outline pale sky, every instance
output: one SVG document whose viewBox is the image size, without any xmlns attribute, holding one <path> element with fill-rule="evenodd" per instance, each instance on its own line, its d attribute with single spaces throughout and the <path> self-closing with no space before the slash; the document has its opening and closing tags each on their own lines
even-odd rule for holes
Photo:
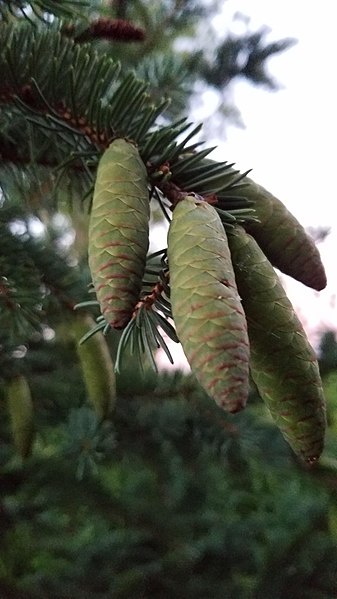
<svg viewBox="0 0 337 599">
<path fill-rule="evenodd" d="M 240 81 L 234 88 L 234 100 L 241 113 L 246 129 L 229 127 L 226 141 L 215 139 L 210 141 L 219 147 L 212 156 L 235 161 L 240 170 L 252 169 L 251 177 L 266 187 L 284 203 L 305 227 L 322 225 L 330 227 L 330 235 L 319 247 L 328 277 L 328 286 L 323 292 L 317 293 L 286 277 L 283 281 L 293 305 L 297 309 L 305 327 L 312 338 L 317 329 L 333 328 L 337 330 L 337 308 L 335 304 L 337 291 L 337 191 L 333 184 L 336 158 L 337 128 L 337 82 L 336 65 L 337 47 L 336 24 L 336 2 L 329 0 L 318 2 L 286 0 L 228 0 L 224 5 L 223 15 L 217 19 L 217 25 L 228 23 L 232 14 L 238 11 L 250 17 L 250 29 L 255 30 L 266 24 L 271 30 L 268 40 L 274 40 L 289 37 L 295 38 L 299 41 L 288 50 L 269 60 L 268 69 L 271 74 L 283 87 L 278 92 L 269 92 Z"/>
<path fill-rule="evenodd" d="M 233 161 L 241 171 L 252 169 L 251 177 L 264 186 L 280 199 L 305 227 L 326 226 L 330 227 L 330 235 L 319 247 L 328 278 L 328 286 L 323 292 L 318 293 L 287 277 L 282 277 L 282 281 L 312 343 L 316 347 L 321 332 L 328 329 L 337 330 L 337 191 L 334 186 L 337 134 L 337 80 L 336 67 L 337 47 L 336 24 L 336 2 L 332 0 L 322 0 L 318 3 L 304 0 L 228 0 L 224 2 L 222 15 L 216 18 L 214 25 L 221 30 L 227 29 L 235 12 L 240 12 L 251 18 L 249 26 L 253 32 L 266 24 L 271 30 L 268 41 L 291 37 L 298 40 L 297 44 L 281 54 L 270 59 L 268 65 L 269 73 L 283 86 L 278 92 L 270 92 L 243 82 L 236 83 L 233 91 L 235 104 L 240 110 L 246 129 L 239 129 L 233 126 L 227 128 L 227 140 L 207 138 L 207 146 L 217 145 L 217 149 L 211 156 L 216 159 Z M 204 99 L 202 110 L 211 115 L 215 107 L 215 97 L 208 93 Z M 178 349 L 174 351 L 177 363 L 183 364 L 182 352 Z M 193 117 L 194 123 L 203 118 L 200 113 Z M 165 358 L 161 363 L 165 369 L 169 365 Z"/>
</svg>

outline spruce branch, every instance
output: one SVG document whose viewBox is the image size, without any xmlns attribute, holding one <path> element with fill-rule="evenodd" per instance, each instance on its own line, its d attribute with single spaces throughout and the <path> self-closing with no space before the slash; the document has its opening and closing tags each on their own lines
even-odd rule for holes
<svg viewBox="0 0 337 599">
<path fill-rule="evenodd" d="M 0 260 L 0 327 L 6 334 L 10 343 L 15 344 L 24 343 L 35 330 L 39 330 L 51 313 L 53 319 L 60 310 L 72 312 L 74 306 L 84 294 L 89 280 L 77 268 L 69 265 L 66 256 L 61 254 L 53 240 L 46 237 L 41 239 L 32 237 L 29 228 L 29 222 L 26 215 L 18 208 L 7 209 L 2 207 L 0 222 L 0 232 L 2 252 Z"/>
<path fill-rule="evenodd" d="M 114 436 L 110 426 L 102 423 L 99 418 L 90 408 L 84 406 L 78 409 L 74 409 L 70 412 L 66 430 L 66 436 L 63 448 L 64 455 L 71 460 L 73 459 L 77 465 L 76 476 L 78 480 L 82 480 L 86 474 L 97 474 L 98 470 L 98 464 L 104 457 L 104 451 L 105 445 L 113 448 L 115 444 Z"/>
<path fill-rule="evenodd" d="M 60 133 L 49 128 L 36 127 L 28 118 L 24 118 L 19 110 L 5 107 L 0 116 L 0 186 L 4 197 L 15 203 L 22 202 L 34 212 L 43 206 L 51 208 L 56 207 L 57 201 L 67 196 L 71 202 L 78 198 L 84 198 L 92 188 L 94 180 L 94 170 L 92 166 L 97 160 L 97 149 L 70 151 L 66 157 L 60 148 Z M 73 136 L 69 139 L 62 133 L 62 147 L 69 145 Z"/>
<path fill-rule="evenodd" d="M 170 98 L 171 102 L 168 108 L 168 112 L 171 117 L 175 119 L 180 115 L 185 113 L 188 100 L 192 91 L 192 83 L 190 74 L 183 59 L 178 58 L 176 54 L 167 49 L 165 53 L 161 53 L 156 55 L 146 56 L 140 63 L 135 65 L 135 72 L 141 79 L 149 82 L 150 88 L 149 92 L 153 101 L 158 102 L 163 97 Z"/>
<path fill-rule="evenodd" d="M 263 85 L 272 90 L 279 88 L 277 82 L 270 76 L 266 70 L 266 59 L 274 55 L 284 51 L 293 46 L 296 40 L 288 38 L 269 43 L 265 41 L 266 36 L 269 32 L 268 28 L 262 27 L 259 31 L 253 32 L 247 32 L 239 37 L 232 34 L 228 35 L 215 50 L 215 57 L 212 63 L 201 59 L 203 75 L 207 83 L 219 89 L 226 87 L 233 79 L 239 76 L 243 76 L 257 85 Z"/>
<path fill-rule="evenodd" d="M 161 301 L 161 297 L 163 289 L 160 283 L 157 283 L 150 294 L 144 297 L 140 300 L 135 308 L 134 314 L 131 320 L 125 328 L 119 342 L 115 366 L 116 372 L 120 372 L 124 355 L 127 352 L 135 356 L 142 367 L 145 355 L 152 369 L 157 372 L 157 367 L 155 359 L 154 352 L 159 349 L 163 349 L 169 361 L 173 364 L 173 358 L 164 337 L 159 330 L 161 330 L 174 342 L 179 343 L 174 327 L 168 319 L 173 317 L 170 312 Z"/>
<path fill-rule="evenodd" d="M 35 330 L 39 328 L 42 317 L 42 310 L 43 292 L 41 288 L 39 273 L 26 246 L 25 239 L 12 233 L 9 228 L 1 223 L 0 230 L 2 253 L 0 260 L 0 327 L 11 344 L 20 344 Z"/>
<path fill-rule="evenodd" d="M 142 294 L 135 308 L 131 319 L 123 331 L 119 341 L 115 366 L 115 371 L 120 373 L 126 353 L 137 357 L 141 364 L 146 357 L 152 369 L 158 371 L 155 359 L 155 351 L 161 348 L 171 363 L 173 363 L 173 359 L 165 339 L 165 335 L 173 341 L 179 343 L 172 321 L 172 315 L 169 297 L 169 274 L 167 266 L 166 249 L 162 249 L 148 256 Z M 112 329 L 102 314 L 96 319 L 96 323 L 82 338 L 80 343 L 86 343 L 92 336 L 101 331 L 106 334 Z M 95 300 L 80 302 L 74 309 L 86 309 L 92 307 L 99 307 L 99 302 Z M 152 263 L 160 257 L 161 261 Z M 148 276 L 154 280 L 147 280 Z"/>
<path fill-rule="evenodd" d="M 154 105 L 147 91 L 148 84 L 138 79 L 132 72 L 121 75 L 119 64 L 114 62 L 106 55 L 99 56 L 90 46 L 80 46 L 55 31 L 32 30 L 25 26 L 1 25 L 0 30 L 0 39 L 2 43 L 2 50 L 0 54 L 0 69 L 2 73 L 2 81 L 0 85 L 0 102 L 8 112 L 11 109 L 21 111 L 22 115 L 37 127 L 49 132 L 55 137 L 60 148 L 64 153 L 63 160 L 71 152 L 82 152 L 91 150 L 102 151 L 113 137 L 119 136 L 132 138 L 141 146 L 147 146 L 153 142 L 153 136 L 148 134 L 167 105 L 167 99 Z M 43 58 L 47 54 L 53 57 L 51 64 Z M 181 130 L 172 135 L 178 136 Z M 166 136 L 162 144 L 163 150 Z M 145 160 L 150 157 L 145 154 Z"/>
<path fill-rule="evenodd" d="M 36 140 L 44 138 L 46 143 L 35 148 L 34 135 L 29 137 L 30 148 L 21 137 L 23 149 L 19 151 L 22 156 L 34 155 L 34 161 L 44 163 L 55 161 L 60 174 L 76 169 L 82 171 L 87 180 L 87 196 L 90 192 L 99 157 L 115 137 L 131 138 L 138 146 L 140 154 L 148 170 L 150 182 L 170 199 L 176 187 L 185 194 L 193 192 L 209 197 L 220 192 L 225 196 L 245 175 L 234 169 L 232 164 L 220 163 L 216 165 L 202 164 L 202 160 L 212 150 L 199 150 L 201 142 L 189 143 L 200 131 L 201 125 L 194 126 L 185 118 L 172 123 L 158 125 L 159 116 L 163 122 L 167 100 L 154 105 L 147 91 L 149 85 L 130 72 L 121 74 L 118 63 L 114 63 L 107 55 L 99 55 L 88 45 L 80 46 L 57 31 L 43 31 L 24 26 L 1 25 L 0 32 L 3 44 L 0 54 L 0 70 L 4 74 L 0 86 L 0 102 L 4 106 L 5 118 L 13 112 L 29 122 L 32 130 L 37 130 Z M 12 127 L 6 148 L 11 150 L 20 133 Z M 53 152 L 46 140 L 51 137 L 57 150 Z M 51 64 L 43 58 L 47 54 L 53 57 Z M 249 218 L 249 213 L 241 213 L 241 218 Z M 228 207 L 234 211 L 238 206 Z"/>
</svg>

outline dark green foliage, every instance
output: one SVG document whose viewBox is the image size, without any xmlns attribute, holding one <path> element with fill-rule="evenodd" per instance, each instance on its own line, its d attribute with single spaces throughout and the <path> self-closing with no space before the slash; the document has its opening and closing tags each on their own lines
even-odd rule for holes
<svg viewBox="0 0 337 599">
<path fill-rule="evenodd" d="M 326 331 L 322 336 L 320 343 L 319 349 L 320 365 L 320 371 L 322 376 L 332 371 L 337 369 L 337 346 L 336 331 Z"/>
<path fill-rule="evenodd" d="M 124 397 L 118 404 L 113 427 L 98 425 L 90 411 L 74 410 L 68 429 L 59 429 L 58 440 L 48 438 L 24 471 L 9 463 L 2 468 L 2 487 L 5 493 L 3 541 L 1 554 L 3 579 L 8 584 L 16 577 L 16 588 L 29 591 L 37 599 L 96 599 L 152 597 L 162 599 L 179 597 L 184 588 L 184 599 L 195 598 L 286 599 L 290 597 L 332 597 L 337 588 L 337 553 L 334 541 L 329 535 L 328 507 L 333 501 L 324 488 L 319 489 L 309 473 L 295 465 L 286 446 L 270 424 L 263 424 L 263 414 L 256 410 L 234 417 L 226 416 L 198 391 L 192 379 L 178 375 L 162 377 L 149 398 Z M 84 469 L 82 482 L 75 478 L 79 458 L 87 461 L 90 451 L 100 456 L 95 470 Z M 275 440 L 272 446 L 268 441 L 269 429 Z M 62 456 L 60 446 L 66 451 L 67 460 Z"/>
</svg>

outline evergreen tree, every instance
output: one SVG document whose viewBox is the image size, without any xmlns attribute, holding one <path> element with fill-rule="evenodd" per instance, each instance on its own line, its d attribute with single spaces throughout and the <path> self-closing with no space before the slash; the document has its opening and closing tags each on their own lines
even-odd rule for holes
<svg viewBox="0 0 337 599">
<path fill-rule="evenodd" d="M 197 140 L 200 127 L 186 120 L 189 100 L 202 80 L 222 92 L 235 77 L 244 76 L 256 84 L 274 85 L 266 70 L 267 57 L 290 46 L 290 39 L 267 45 L 264 31 L 220 40 L 211 59 L 206 47 L 178 53 L 175 43 L 183 36 L 193 39 L 213 8 L 193 1 L 100 3 L 0 0 L 0 98 L 1 110 L 0 287 L 1 481 L 2 487 L 0 577 L 4 598 L 15 590 L 42 598 L 179 597 L 222 597 L 290 596 L 327 597 L 337 588 L 333 573 L 337 558 L 330 532 L 333 520 L 325 515 L 333 502 L 325 488 L 316 497 L 306 463 L 314 463 L 323 449 L 325 412 L 321 381 L 312 349 L 271 264 L 318 290 L 325 286 L 325 274 L 314 243 L 279 201 L 228 162 L 216 163 L 207 158 L 212 151 Z M 192 370 L 192 377 L 156 374 L 156 351 L 161 348 L 172 362 L 167 338 L 182 344 Z M 169 224 L 169 244 L 149 254 L 149 230 L 160 217 Z M 298 460 L 250 390 L 251 410 L 235 416 L 227 413 L 243 409 L 249 394 L 249 366 L 253 381 Z M 277 572 L 279 560 L 284 562 L 287 575 Z M 285 480 L 290 490 L 280 501 Z M 302 547 L 302 541 L 310 536 L 311 544 Z"/>
</svg>

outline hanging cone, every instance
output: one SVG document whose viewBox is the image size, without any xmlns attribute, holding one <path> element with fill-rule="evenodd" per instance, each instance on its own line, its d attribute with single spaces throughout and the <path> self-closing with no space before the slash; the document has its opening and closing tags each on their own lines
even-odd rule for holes
<svg viewBox="0 0 337 599">
<path fill-rule="evenodd" d="M 325 271 L 319 252 L 313 240 L 306 232 L 304 228 L 287 209 L 284 204 L 264 188 L 247 177 L 244 181 L 248 184 L 240 190 L 233 192 L 253 200 L 255 212 L 259 222 L 253 222 L 245 224 L 245 229 L 255 238 L 263 252 L 274 267 L 304 284 L 318 291 L 324 289 L 327 283 Z"/>
<path fill-rule="evenodd" d="M 225 210 L 226 204 L 226 197 L 245 197 L 253 202 L 253 207 L 259 222 L 250 222 L 245 225 L 245 229 L 255 238 L 264 253 L 273 266 L 307 286 L 319 291 L 325 288 L 327 283 L 325 271 L 319 252 L 313 240 L 306 232 L 304 228 L 281 201 L 264 188 L 256 183 L 250 177 L 245 177 L 242 181 L 242 185 L 229 189 L 223 197 L 222 206 Z M 232 170 L 228 168 L 224 175 L 220 176 L 216 182 L 216 189 L 221 190 L 222 185 L 228 185 L 228 173 Z M 202 160 L 202 165 L 215 165 L 215 161 L 206 158 Z M 220 200 L 222 195 L 220 190 L 217 194 Z"/>
<path fill-rule="evenodd" d="M 193 372 L 203 388 L 221 407 L 230 412 L 237 412 L 245 406 L 248 394 L 248 369 L 249 348 L 245 316 L 240 301 L 237 290 L 226 237 L 222 223 L 215 209 L 204 201 L 188 196 L 175 207 L 168 237 L 168 254 L 172 311 L 178 337 Z"/>
<path fill-rule="evenodd" d="M 95 321 L 88 314 L 82 315 L 78 313 L 70 324 L 73 335 L 76 341 L 76 347 L 87 391 L 88 397 L 97 415 L 100 420 L 107 418 L 112 413 L 116 399 L 116 385 L 115 380 L 114 367 L 106 339 L 102 332 L 98 331 L 81 344 L 79 342 L 86 333 L 95 326 Z"/>
<path fill-rule="evenodd" d="M 110 325 L 117 329 L 124 328 L 131 317 L 135 306 L 139 299 L 149 242 L 149 223 L 150 211 L 146 169 L 135 146 L 123 139 L 116 139 L 102 155 L 98 168 L 89 227 L 89 265 L 97 297 L 103 314 Z"/>
<path fill-rule="evenodd" d="M 7 399 L 7 406 L 9 414 L 14 445 L 18 453 L 23 459 L 28 457 L 31 453 L 35 433 L 33 417 L 33 406 L 30 389 L 28 382 L 24 376 L 20 375 L 6 382 L 5 392 Z"/>
<path fill-rule="evenodd" d="M 325 413 L 325 403 L 318 365 L 314 351 L 309 343 L 304 330 L 273 268 L 254 239 L 241 228 L 237 228 L 227 234 L 238 288 L 247 319 L 251 353 L 251 373 L 260 395 L 268 407 L 277 425 L 295 453 L 308 462 L 316 462 L 323 449 L 326 420 Z"/>
</svg>

